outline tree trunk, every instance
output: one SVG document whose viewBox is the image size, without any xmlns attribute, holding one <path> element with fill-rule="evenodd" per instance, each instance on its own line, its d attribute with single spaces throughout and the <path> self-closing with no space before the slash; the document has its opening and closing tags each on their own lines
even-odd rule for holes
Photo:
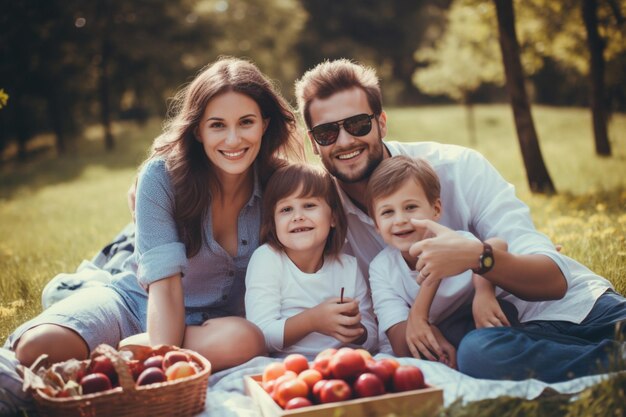
<svg viewBox="0 0 626 417">
<path fill-rule="evenodd" d="M 555 189 L 544 162 L 539 145 L 537 136 L 524 83 L 524 77 L 520 59 L 519 46 L 516 35 L 514 10 L 512 0 L 495 0 L 499 32 L 499 39 L 505 72 L 507 89 L 510 97 L 517 132 L 530 190 L 534 193 L 554 193 Z"/>
<path fill-rule="evenodd" d="M 105 149 L 109 151 L 113 150 L 115 144 L 112 133 L 111 124 L 110 99 L 109 92 L 109 63 L 112 46 L 111 47 L 110 35 L 112 20 L 112 9 L 109 0 L 102 0 L 100 4 L 103 10 L 102 14 L 103 18 L 101 36 L 101 58 L 100 67 L 99 86 L 101 114 L 101 121 L 103 126 L 105 138 Z"/>
<path fill-rule="evenodd" d="M 608 137 L 607 126 L 604 91 L 604 71 L 605 63 L 603 55 L 605 44 L 598 31 L 597 6 L 597 0 L 582 0 L 582 15 L 587 34 L 587 40 L 590 56 L 590 71 L 589 75 L 590 87 L 590 103 L 592 112 L 593 126 L 595 142 L 596 154 L 603 156 L 611 156 L 611 149 Z"/>
</svg>

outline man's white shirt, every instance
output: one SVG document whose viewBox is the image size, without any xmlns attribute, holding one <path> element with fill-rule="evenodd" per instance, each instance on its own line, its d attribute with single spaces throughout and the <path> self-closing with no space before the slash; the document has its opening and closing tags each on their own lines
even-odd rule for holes
<svg viewBox="0 0 626 417">
<path fill-rule="evenodd" d="M 518 309 L 520 323 L 535 320 L 562 320 L 579 323 L 587 316 L 599 296 L 612 287 L 611 283 L 574 260 L 558 253 L 549 238 L 535 229 L 528 206 L 516 197 L 514 186 L 506 181 L 490 163 L 478 152 L 461 146 L 427 142 L 402 143 L 398 142 L 384 142 L 392 156 L 401 155 L 424 158 L 432 165 L 439 177 L 441 185 L 442 216 L 439 223 L 453 230 L 463 230 L 471 233 L 482 241 L 492 237 L 502 238 L 508 243 L 509 252 L 517 254 L 538 254 L 546 256 L 553 260 L 561 270 L 567 281 L 568 289 L 564 299 L 538 302 L 527 302 L 509 294 L 498 293 L 500 297 L 511 302 Z M 385 243 L 376 230 L 372 219 L 360 210 L 338 185 L 339 192 L 348 218 L 348 230 L 346 252 L 356 257 L 362 271 L 368 271 L 370 262 L 385 247 Z"/>
</svg>

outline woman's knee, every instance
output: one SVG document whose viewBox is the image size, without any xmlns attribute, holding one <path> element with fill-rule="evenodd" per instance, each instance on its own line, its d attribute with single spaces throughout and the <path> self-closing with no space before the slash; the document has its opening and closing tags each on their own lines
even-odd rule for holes
<svg viewBox="0 0 626 417">
<path fill-rule="evenodd" d="M 242 351 L 242 354 L 246 354 L 251 358 L 257 356 L 263 356 L 267 354 L 264 336 L 260 329 L 253 323 L 245 319 L 237 317 L 230 317 L 228 323 L 228 329 L 229 343 L 231 346 L 235 346 Z"/>
<path fill-rule="evenodd" d="M 60 326 L 52 324 L 43 324 L 32 328 L 24 332 L 14 347 L 17 359 L 25 366 L 30 366 L 41 354 L 47 354 L 50 362 L 58 362 L 73 358 L 78 359 L 86 359 L 89 353 L 89 349 L 87 344 L 82 337 L 70 329 Z"/>
</svg>

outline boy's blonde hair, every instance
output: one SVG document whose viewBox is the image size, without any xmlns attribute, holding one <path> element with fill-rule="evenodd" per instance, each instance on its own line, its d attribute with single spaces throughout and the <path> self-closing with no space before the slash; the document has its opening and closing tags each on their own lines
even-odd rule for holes
<svg viewBox="0 0 626 417">
<path fill-rule="evenodd" d="M 367 208 L 371 217 L 375 220 L 374 211 L 374 205 L 377 200 L 389 196 L 395 192 L 407 181 L 411 180 L 421 185 L 430 204 L 434 205 L 437 200 L 440 199 L 440 184 L 438 176 L 430 164 L 425 159 L 419 158 L 413 158 L 402 155 L 398 155 L 383 160 L 374 171 L 370 177 L 367 188 Z"/>
<path fill-rule="evenodd" d="M 278 201 L 299 191 L 299 197 L 317 197 L 323 199 L 330 206 L 332 215 L 335 221 L 335 227 L 330 230 L 324 250 L 325 255 L 338 256 L 343 247 L 347 232 L 347 220 L 335 185 L 330 174 L 320 168 L 307 164 L 296 163 L 278 169 L 271 177 L 264 192 L 263 199 L 263 210 L 260 237 L 261 243 L 267 243 L 274 248 L 280 250 L 284 249 L 276 233 L 276 227 L 274 214 Z"/>
</svg>

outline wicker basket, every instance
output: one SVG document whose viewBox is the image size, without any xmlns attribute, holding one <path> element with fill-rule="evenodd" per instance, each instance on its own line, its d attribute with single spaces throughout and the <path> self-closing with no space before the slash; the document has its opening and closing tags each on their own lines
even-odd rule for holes
<svg viewBox="0 0 626 417">
<path fill-rule="evenodd" d="M 192 416 L 204 410 L 208 381 L 211 371 L 211 363 L 201 355 L 192 351 L 181 349 L 189 355 L 195 362 L 201 366 L 202 370 L 195 375 L 177 380 L 153 384 L 140 387 L 136 386 L 128 367 L 117 351 L 108 345 L 101 345 L 96 348 L 96 352 L 106 355 L 112 360 L 119 377 L 119 387 L 105 392 L 62 398 L 51 397 L 37 389 L 34 393 L 34 397 L 37 410 L 42 417 L 97 417 L 114 416 L 118 417 L 159 416 Z"/>
</svg>

